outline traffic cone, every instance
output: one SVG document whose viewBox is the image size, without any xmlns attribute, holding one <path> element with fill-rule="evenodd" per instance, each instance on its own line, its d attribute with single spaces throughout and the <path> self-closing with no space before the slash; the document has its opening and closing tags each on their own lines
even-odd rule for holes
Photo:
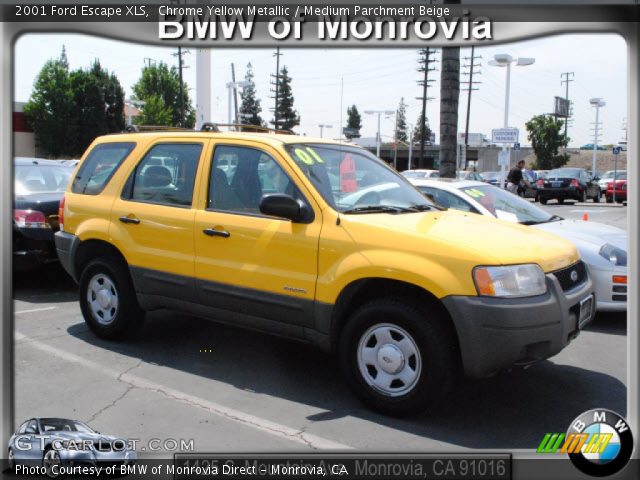
<svg viewBox="0 0 640 480">
<path fill-rule="evenodd" d="M 584 212 L 583 217 L 583 221 L 588 221 L 589 219 L 589 217 L 588 212 Z"/>
</svg>

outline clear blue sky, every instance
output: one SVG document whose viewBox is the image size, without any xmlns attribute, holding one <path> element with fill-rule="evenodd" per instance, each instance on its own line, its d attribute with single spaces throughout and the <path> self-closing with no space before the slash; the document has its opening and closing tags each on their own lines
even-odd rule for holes
<svg viewBox="0 0 640 480">
<path fill-rule="evenodd" d="M 603 125 L 602 143 L 617 143 L 622 137 L 622 125 L 627 106 L 627 50 L 624 40 L 616 35 L 563 35 L 509 44 L 476 48 L 477 54 L 482 55 L 478 91 L 473 92 L 470 131 L 490 135 L 491 129 L 503 126 L 505 69 L 490 66 L 486 63 L 497 53 L 505 52 L 517 57 L 535 57 L 537 62 L 532 66 L 512 68 L 510 115 L 510 125 L 520 128 L 521 143 L 528 144 L 524 123 L 534 115 L 553 111 L 553 96 L 564 96 L 564 88 L 560 83 L 561 72 L 575 72 L 574 81 L 570 85 L 569 97 L 574 101 L 575 121 L 569 132 L 573 146 L 592 142 L 591 130 L 595 115 L 588 102 L 591 97 L 603 97 L 608 105 L 601 110 Z M 319 134 L 318 124 L 333 124 L 333 129 L 325 130 L 325 136 L 337 137 L 340 118 L 341 81 L 344 80 L 343 110 L 355 103 L 361 112 L 368 109 L 396 109 L 402 96 L 408 105 L 407 120 L 416 123 L 420 110 L 421 87 L 416 84 L 421 75 L 416 71 L 418 54 L 415 49 L 371 49 L 282 49 L 281 63 L 287 66 L 292 77 L 296 108 L 302 119 L 298 132 L 315 136 Z M 134 44 L 87 36 L 67 34 L 30 34 L 20 38 L 16 44 L 15 79 L 15 101 L 25 101 L 29 98 L 35 77 L 45 60 L 58 56 L 64 44 L 71 68 L 86 67 L 97 57 L 105 68 L 116 73 L 129 97 L 132 85 L 138 80 L 145 57 L 177 66 L 176 49 Z M 243 78 L 247 62 L 253 64 L 258 95 L 262 101 L 263 118 L 271 120 L 270 74 L 275 73 L 274 49 L 214 49 L 212 53 L 213 75 L 213 121 L 227 122 L 227 91 L 224 84 L 231 80 L 231 62 L 235 63 L 237 80 Z M 428 104 L 428 118 L 433 129 L 439 133 L 439 63 L 431 77 L 435 79 L 428 95 L 437 98 Z M 195 102 L 195 50 L 185 57 L 185 79 Z M 375 136 L 376 118 L 363 115 L 363 136 Z M 460 92 L 460 131 L 464 130 L 467 94 Z M 393 119 L 383 120 L 382 135 L 389 140 L 393 134 Z M 468 56 L 470 49 L 461 49 L 461 57 Z"/>
</svg>

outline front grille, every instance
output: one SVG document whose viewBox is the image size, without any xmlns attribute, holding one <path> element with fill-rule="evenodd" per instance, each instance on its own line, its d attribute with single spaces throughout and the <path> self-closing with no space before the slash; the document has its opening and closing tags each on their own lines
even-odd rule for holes
<svg viewBox="0 0 640 480">
<path fill-rule="evenodd" d="M 581 285 L 587 281 L 588 275 L 585 265 L 581 260 L 575 264 L 563 269 L 552 272 L 555 275 L 559 282 L 563 291 L 571 290 Z M 571 278 L 574 271 L 576 273 L 572 276 L 575 278 Z"/>
</svg>

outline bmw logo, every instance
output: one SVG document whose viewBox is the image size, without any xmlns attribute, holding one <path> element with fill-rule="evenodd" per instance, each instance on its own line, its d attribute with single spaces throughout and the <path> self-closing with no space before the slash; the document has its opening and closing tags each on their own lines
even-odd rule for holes
<svg viewBox="0 0 640 480">
<path fill-rule="evenodd" d="M 578 274 L 576 270 L 572 270 L 570 274 L 570 277 L 573 282 L 576 282 L 578 279 Z"/>
<path fill-rule="evenodd" d="M 581 448 L 575 453 L 569 453 L 569 458 L 578 469 L 591 476 L 602 477 L 611 475 L 619 471 L 627 465 L 633 450 L 633 437 L 629 426 L 624 418 L 612 411 L 604 409 L 595 409 L 583 413 L 572 422 L 567 432 L 567 436 L 572 435 L 576 438 L 580 437 L 584 438 Z"/>
</svg>

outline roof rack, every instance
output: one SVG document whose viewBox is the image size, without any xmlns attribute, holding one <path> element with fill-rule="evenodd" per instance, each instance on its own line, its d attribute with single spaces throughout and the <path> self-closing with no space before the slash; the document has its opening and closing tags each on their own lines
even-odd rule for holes
<svg viewBox="0 0 640 480">
<path fill-rule="evenodd" d="M 228 127 L 233 129 L 238 132 L 243 132 L 245 131 L 250 132 L 271 133 L 289 135 L 296 135 L 292 130 L 280 130 L 272 128 L 247 124 L 237 124 L 235 123 L 225 124 L 206 122 L 201 125 L 201 131 L 214 132 L 220 132 L 219 127 Z"/>
<path fill-rule="evenodd" d="M 180 127 L 167 126 L 151 125 L 135 125 L 131 124 L 125 126 L 124 133 L 136 133 L 150 131 L 193 131 L 193 129 L 186 128 Z"/>
</svg>

